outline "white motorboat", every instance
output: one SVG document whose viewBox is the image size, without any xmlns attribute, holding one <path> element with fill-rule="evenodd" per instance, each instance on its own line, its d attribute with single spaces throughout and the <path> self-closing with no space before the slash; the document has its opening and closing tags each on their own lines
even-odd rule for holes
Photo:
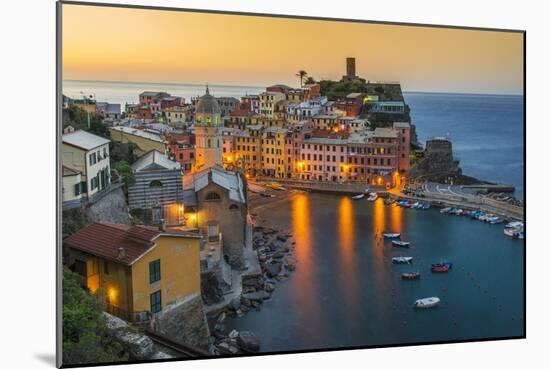
<svg viewBox="0 0 550 369">
<path fill-rule="evenodd" d="M 449 207 L 447 207 L 440 210 L 441 215 L 442 214 L 446 214 L 450 212 L 451 210 L 451 208 Z"/>
<path fill-rule="evenodd" d="M 410 242 L 406 241 L 392 240 L 392 245 L 398 247 L 407 247 L 407 249 L 410 245 Z"/>
<path fill-rule="evenodd" d="M 524 239 L 524 229 L 521 227 L 517 227 L 515 228 L 504 228 L 504 230 L 503 231 L 506 236 L 516 239 Z"/>
<path fill-rule="evenodd" d="M 413 257 L 397 256 L 399 257 L 392 257 L 392 262 L 395 263 L 404 264 L 408 264 L 412 263 Z"/>
<path fill-rule="evenodd" d="M 438 306 L 441 300 L 437 297 L 426 297 L 428 298 L 424 298 L 416 300 L 414 304 L 415 307 L 421 309 L 428 308 L 432 308 Z"/>
<path fill-rule="evenodd" d="M 351 199 L 355 200 L 359 200 L 364 198 L 365 196 L 365 194 L 359 194 L 351 197 L 353 198 Z"/>
<path fill-rule="evenodd" d="M 377 193 L 373 192 L 374 193 L 370 193 L 368 199 L 368 201 L 375 201 L 378 197 Z"/>
<path fill-rule="evenodd" d="M 523 228 L 524 226 L 523 222 L 517 221 L 513 221 L 508 223 L 505 225 L 505 228 Z"/>
<path fill-rule="evenodd" d="M 398 238 L 400 237 L 400 233 L 383 233 L 384 238 Z"/>
</svg>

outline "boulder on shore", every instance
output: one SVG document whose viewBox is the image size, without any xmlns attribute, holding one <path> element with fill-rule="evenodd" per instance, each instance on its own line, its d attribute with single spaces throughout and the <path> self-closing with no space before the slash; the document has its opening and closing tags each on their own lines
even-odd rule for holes
<svg viewBox="0 0 550 369">
<path fill-rule="evenodd" d="M 260 347 L 260 343 L 258 338 L 252 332 L 248 331 L 241 331 L 238 335 L 236 340 L 238 347 L 244 351 L 249 353 L 258 352 Z"/>
<path fill-rule="evenodd" d="M 266 273 L 268 277 L 274 277 L 278 275 L 281 271 L 282 263 L 280 262 L 269 262 L 271 263 L 266 263 L 265 266 Z"/>
<path fill-rule="evenodd" d="M 249 293 L 246 293 L 242 295 L 243 298 L 253 302 L 261 303 L 264 299 L 268 299 L 270 296 L 269 294 L 262 290 L 258 291 Z"/>
</svg>

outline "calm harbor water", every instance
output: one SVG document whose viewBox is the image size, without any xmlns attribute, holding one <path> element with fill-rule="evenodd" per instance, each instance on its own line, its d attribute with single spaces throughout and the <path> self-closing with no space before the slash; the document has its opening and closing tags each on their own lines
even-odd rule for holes
<svg viewBox="0 0 550 369">
<path fill-rule="evenodd" d="M 461 162 L 464 173 L 478 178 L 515 185 L 517 198 L 523 198 L 523 96 L 462 94 L 425 93 L 405 92 L 405 100 L 411 108 L 413 122 L 416 126 L 419 140 L 423 143 L 430 136 L 443 136 L 448 134 L 452 141 L 456 156 Z M 98 100 L 119 103 L 124 107 L 125 103 L 137 102 L 139 93 L 146 91 L 165 91 L 189 99 L 204 94 L 205 85 L 198 84 L 179 84 L 112 82 L 103 81 L 63 81 L 63 93 L 72 98 L 80 97 L 80 92 L 94 93 Z M 211 92 L 217 96 L 229 96 L 238 97 L 261 92 L 265 88 L 256 86 L 228 86 L 210 85 Z"/>
<path fill-rule="evenodd" d="M 394 206 L 385 206 L 381 199 L 374 202 L 352 200 L 347 196 L 307 193 L 297 193 L 281 202 L 264 205 L 254 211 L 269 225 L 293 233 L 296 245 L 297 268 L 286 281 L 280 282 L 270 300 L 265 301 L 260 312 L 252 311 L 239 318 L 229 319 L 226 329 L 251 330 L 261 338 L 261 351 L 276 351 L 391 344 L 517 336 L 523 333 L 523 241 L 504 238 L 502 225 L 491 225 L 463 217 L 441 215 L 436 209 L 426 211 L 405 209 Z M 440 296 L 442 305 L 433 310 L 417 311 L 411 306 L 417 298 Z M 383 231 L 401 232 L 403 240 L 412 242 L 410 249 L 395 248 L 380 235 Z M 431 274 L 430 264 L 442 260 L 454 261 L 454 268 L 447 274 Z M 393 265 L 391 258 L 399 255 L 415 257 L 412 265 Z M 405 281 L 400 279 L 400 272 L 417 271 L 422 273 L 421 280 Z"/>
</svg>

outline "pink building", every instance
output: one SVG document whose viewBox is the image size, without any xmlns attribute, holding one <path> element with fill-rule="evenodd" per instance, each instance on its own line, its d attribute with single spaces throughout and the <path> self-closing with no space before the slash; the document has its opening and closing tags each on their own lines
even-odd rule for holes
<svg viewBox="0 0 550 369">
<path fill-rule="evenodd" d="M 347 139 L 349 136 L 346 132 L 337 133 L 321 130 L 316 130 L 305 135 L 304 139 L 298 144 L 299 148 L 298 163 L 296 169 L 296 177 L 300 179 L 323 181 L 344 181 L 349 179 L 350 175 L 348 163 Z"/>
</svg>

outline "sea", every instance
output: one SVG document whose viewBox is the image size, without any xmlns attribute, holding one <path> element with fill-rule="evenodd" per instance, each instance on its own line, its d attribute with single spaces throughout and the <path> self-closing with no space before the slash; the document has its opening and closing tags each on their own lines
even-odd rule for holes
<svg viewBox="0 0 550 369">
<path fill-rule="evenodd" d="M 262 352 L 295 351 L 317 349 L 458 341 L 518 337 L 524 335 L 524 240 L 505 238 L 502 225 L 492 225 L 464 217 L 439 214 L 439 209 L 419 210 L 385 205 L 381 198 L 373 202 L 364 200 L 354 201 L 348 196 L 295 192 L 279 201 L 254 208 L 262 224 L 292 234 L 295 247 L 296 270 L 285 280 L 277 283 L 271 298 L 264 301 L 260 311 L 253 310 L 242 316 L 225 320 L 226 332 L 248 330 L 258 335 Z M 415 299 L 438 296 L 442 302 L 436 309 L 418 310 L 413 307 Z M 410 248 L 394 247 L 382 232 L 400 232 L 402 240 L 411 242 Z M 453 268 L 445 275 L 430 272 L 431 263 L 453 262 Z M 411 265 L 392 264 L 392 256 L 410 256 L 414 258 Z M 401 280 L 403 272 L 421 272 L 420 280 Z"/>
<path fill-rule="evenodd" d="M 412 121 L 416 126 L 419 141 L 424 144 L 429 137 L 444 136 L 452 140 L 455 158 L 459 159 L 464 174 L 488 181 L 514 185 L 516 189 L 515 196 L 523 200 L 524 195 L 524 148 L 523 95 L 494 95 L 472 94 L 404 92 L 404 97 L 411 110 Z M 94 94 L 97 100 L 113 103 L 120 103 L 123 109 L 125 104 L 138 102 L 138 94 L 144 91 L 165 91 L 171 94 L 184 97 L 188 102 L 193 97 L 201 96 L 205 91 L 205 85 L 197 84 L 177 84 L 133 82 L 87 81 L 63 81 L 63 93 L 70 97 L 77 98 L 84 94 Z M 240 97 L 261 92 L 265 88 L 257 86 L 237 86 L 209 85 L 210 92 L 215 96 L 232 97 Z"/>
<path fill-rule="evenodd" d="M 259 336 L 261 352 L 282 352 L 333 348 L 372 347 L 387 345 L 519 337 L 525 335 L 524 286 L 524 240 L 514 240 L 504 237 L 502 225 L 492 225 L 464 217 L 441 215 L 437 209 L 417 210 L 385 205 L 382 199 L 371 202 L 364 200 L 354 201 L 349 196 L 302 192 L 290 190 L 284 195 L 251 208 L 261 223 L 292 234 L 295 245 L 296 270 L 285 280 L 277 283 L 271 298 L 264 302 L 260 311 L 253 310 L 240 317 L 228 318 L 225 323 L 226 332 L 248 330 Z M 523 96 L 425 93 L 405 92 L 420 142 L 432 136 L 449 136 L 465 174 L 483 179 L 515 185 L 517 197 L 523 197 Z M 82 92 L 95 94 L 97 100 L 117 103 L 136 102 L 141 91 L 161 90 L 188 98 L 204 94 L 204 85 L 66 81 L 63 85 L 63 93 L 74 98 Z M 222 86 L 210 85 L 210 92 L 217 96 L 241 96 L 262 91 L 262 87 Z M 434 309 L 419 311 L 413 308 L 414 300 L 437 295 L 441 300 L 440 306 Z M 382 232 L 399 232 L 402 240 L 412 242 L 409 249 L 393 247 L 390 241 L 383 238 Z M 453 268 L 448 274 L 431 274 L 430 265 L 442 261 L 453 261 Z M 413 263 L 409 265 L 392 264 L 393 256 L 413 256 Z M 420 280 L 401 280 L 401 272 L 421 272 Z"/>
</svg>

